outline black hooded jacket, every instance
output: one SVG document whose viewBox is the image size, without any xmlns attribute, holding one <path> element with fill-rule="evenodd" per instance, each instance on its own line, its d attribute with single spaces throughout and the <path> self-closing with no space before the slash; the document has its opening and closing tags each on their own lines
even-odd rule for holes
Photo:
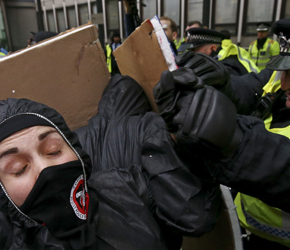
<svg viewBox="0 0 290 250">
<path fill-rule="evenodd" d="M 82 232 L 96 236 L 92 245 L 83 242 L 81 236 L 67 241 L 54 237 L 53 232 L 49 232 L 45 225 L 40 224 L 27 216 L 14 204 L 2 185 L 0 191 L 0 243 L 1 249 L 97 249 L 180 249 L 180 235 L 199 236 L 213 228 L 219 212 L 221 200 L 218 185 L 198 178 L 191 174 L 176 155 L 173 149 L 174 144 L 170 136 L 166 131 L 163 120 L 156 114 L 151 112 L 148 101 L 144 93 L 137 83 L 132 78 L 117 76 L 113 77 L 106 89 L 99 105 L 99 113 L 89 121 L 89 125 L 77 130 L 77 134 L 70 131 L 62 117 L 54 110 L 44 105 L 27 100 L 10 99 L 0 102 L 0 124 L 13 115 L 31 113 L 40 115 L 50 120 L 77 153 L 80 160 L 85 163 L 90 199 L 88 217 L 87 222 L 92 230 Z"/>
</svg>

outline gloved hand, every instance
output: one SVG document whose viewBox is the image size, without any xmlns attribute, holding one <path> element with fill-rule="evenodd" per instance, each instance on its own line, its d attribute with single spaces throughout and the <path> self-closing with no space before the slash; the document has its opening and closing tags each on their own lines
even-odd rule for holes
<svg viewBox="0 0 290 250">
<path fill-rule="evenodd" d="M 229 85 L 230 76 L 228 70 L 217 60 L 213 58 L 202 53 L 195 53 L 191 51 L 186 51 L 176 57 L 176 62 L 179 67 L 187 67 L 191 68 L 196 76 L 200 77 L 205 85 L 213 86 L 223 92 L 226 90 Z"/>
<path fill-rule="evenodd" d="M 160 80 L 154 88 L 153 90 L 153 94 L 160 114 L 166 122 L 169 132 L 173 132 L 177 131 L 177 128 L 173 126 L 172 121 L 174 116 L 176 112 L 176 103 L 181 93 L 184 93 L 181 95 L 186 95 L 187 91 L 193 91 L 200 88 L 203 88 L 203 84 L 200 78 L 198 78 L 194 75 L 192 70 L 188 68 L 181 68 L 171 72 L 169 71 L 164 71 L 161 76 Z"/>
<path fill-rule="evenodd" d="M 179 129 L 176 133 L 176 140 L 182 145 L 193 146 L 198 146 L 203 145 L 227 156 L 231 156 L 238 146 L 242 138 L 243 133 L 236 121 L 236 110 L 234 104 L 223 94 L 212 87 L 208 86 L 204 86 L 204 88 L 196 90 L 195 92 L 187 92 L 185 96 L 180 95 L 175 107 L 175 114 L 172 120 L 172 126 Z"/>
</svg>

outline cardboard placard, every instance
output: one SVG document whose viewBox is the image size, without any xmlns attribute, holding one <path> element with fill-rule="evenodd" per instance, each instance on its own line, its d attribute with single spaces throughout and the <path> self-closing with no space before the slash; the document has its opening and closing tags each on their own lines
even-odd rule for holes
<svg viewBox="0 0 290 250">
<path fill-rule="evenodd" d="M 2 100 L 9 98 L 25 98 L 45 104 L 57 110 L 64 118 L 71 130 L 86 125 L 91 117 L 97 114 L 98 104 L 104 90 L 110 78 L 110 74 L 107 67 L 104 53 L 98 40 L 98 32 L 96 26 L 91 24 L 87 24 L 78 28 L 70 30 L 50 39 L 43 41 L 25 49 L 16 52 L 0 60 L 1 87 L 0 98 Z"/>
<path fill-rule="evenodd" d="M 153 95 L 152 90 L 158 82 L 163 71 L 168 69 L 167 65 L 159 45 L 155 33 L 152 31 L 155 30 L 148 19 L 142 23 L 140 27 L 139 27 L 126 39 L 123 44 L 116 49 L 113 53 L 115 57 L 120 71 L 122 75 L 128 75 L 137 81 L 142 87 L 146 93 L 148 97 L 152 107 L 155 112 L 157 109 Z"/>
</svg>

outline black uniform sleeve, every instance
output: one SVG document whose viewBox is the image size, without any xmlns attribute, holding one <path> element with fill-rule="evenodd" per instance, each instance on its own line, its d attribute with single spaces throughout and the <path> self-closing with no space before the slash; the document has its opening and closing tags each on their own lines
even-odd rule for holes
<svg viewBox="0 0 290 250">
<path fill-rule="evenodd" d="M 263 92 L 263 88 L 267 83 L 272 75 L 273 71 L 267 69 L 263 69 L 259 74 L 254 73 L 250 73 L 242 76 L 237 76 L 231 75 L 231 89 L 229 98 L 233 101 L 237 109 L 237 113 L 247 115 L 251 113 L 255 107 L 256 103 L 261 96 Z"/>
<path fill-rule="evenodd" d="M 231 75 L 240 76 L 247 74 L 248 74 L 248 72 L 244 66 L 239 62 L 237 57 L 236 55 L 232 55 L 220 61 L 227 69 Z"/>
<path fill-rule="evenodd" d="M 223 161 L 213 160 L 207 160 L 207 167 L 214 179 L 241 192 L 258 198 L 267 204 L 271 206 L 277 207 L 285 211 L 290 212 L 290 201 L 289 197 L 290 189 L 290 141 L 287 137 L 269 132 L 265 128 L 263 121 L 257 118 L 248 116 L 238 116 L 238 122 L 241 128 L 245 132 L 238 150 L 232 158 Z"/>
<path fill-rule="evenodd" d="M 159 127 L 157 131 L 150 134 L 150 130 L 145 132 L 150 136 L 146 136 L 142 146 L 142 165 L 149 177 L 149 184 L 151 188 L 156 207 L 156 213 L 158 218 L 175 231 L 190 236 L 199 236 L 207 232 L 213 228 L 217 219 L 220 210 L 221 200 L 219 186 L 215 183 L 200 179 L 193 175 L 189 171 L 179 159 L 174 151 L 173 142 L 168 132 L 166 132 L 165 127 Z M 160 117 L 153 119 L 156 126 L 160 126 L 157 120 L 162 118 Z M 151 121 L 151 126 L 143 125 L 154 132 Z M 195 166 L 199 168 L 204 166 Z M 162 120 L 161 124 L 164 124 Z"/>
</svg>

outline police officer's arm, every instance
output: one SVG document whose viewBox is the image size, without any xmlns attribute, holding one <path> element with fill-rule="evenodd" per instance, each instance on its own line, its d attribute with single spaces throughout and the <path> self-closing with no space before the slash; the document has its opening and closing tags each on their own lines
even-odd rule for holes
<svg viewBox="0 0 290 250">
<path fill-rule="evenodd" d="M 165 125 L 161 117 L 156 114 L 148 113 L 151 115 L 150 124 L 144 124 L 146 137 L 142 143 L 142 151 L 141 156 L 142 166 L 149 180 L 149 184 L 155 206 L 155 214 L 159 221 L 160 221 L 176 233 L 188 236 L 193 236 L 198 237 L 207 232 L 212 230 L 218 218 L 221 206 L 221 201 L 219 185 L 213 181 L 201 179 L 191 173 L 182 161 L 178 157 L 174 149 L 174 143 L 166 129 Z M 194 164 L 196 168 L 205 168 L 196 162 Z"/>
<path fill-rule="evenodd" d="M 195 168 L 206 166 L 207 171 L 202 171 L 203 173 L 207 172 L 209 177 L 223 184 L 234 188 L 238 191 L 245 193 L 258 198 L 268 204 L 290 212 L 290 202 L 289 198 L 290 188 L 290 156 L 288 152 L 290 151 L 290 140 L 286 137 L 268 132 L 265 128 L 263 121 L 257 118 L 249 116 L 237 116 L 233 105 L 226 96 L 211 87 L 206 87 L 196 90 L 189 86 L 187 91 L 184 91 L 185 82 L 182 89 L 179 82 L 175 82 L 175 94 L 170 103 L 166 103 L 167 107 L 164 104 L 164 92 L 162 87 L 165 83 L 164 79 L 170 79 L 167 75 L 175 74 L 170 72 L 164 72 L 154 91 L 155 98 L 161 114 L 172 132 L 175 132 L 175 136 L 178 143 L 182 147 L 187 148 L 187 154 L 183 154 L 183 158 L 189 157 L 194 154 L 198 154 L 204 164 L 197 165 L 193 162 L 187 161 L 188 166 L 192 172 L 197 172 Z"/>
<path fill-rule="evenodd" d="M 230 75 L 227 69 L 218 61 L 206 55 L 199 53 L 195 54 L 191 51 L 187 51 L 177 56 L 176 59 L 177 64 L 181 67 L 188 67 L 192 69 L 196 76 L 200 77 L 203 81 L 205 85 L 209 85 L 214 87 L 223 93 L 226 94 L 235 105 L 239 114 L 249 114 L 255 106 L 257 101 L 263 93 L 263 87 L 268 81 L 273 71 L 266 69 L 262 71 L 258 74 L 252 73 L 247 74 L 243 76 L 238 76 Z"/>
<path fill-rule="evenodd" d="M 237 114 L 243 114 L 247 115 L 251 113 L 255 107 L 257 102 L 263 93 L 263 88 L 267 83 L 272 75 L 273 71 L 268 69 L 263 69 L 259 74 L 254 73 L 250 73 L 242 76 L 235 76 L 231 75 L 230 80 L 232 92 L 231 100 L 233 101 L 237 109 Z"/>
<path fill-rule="evenodd" d="M 279 208 L 290 213 L 290 201 L 289 197 L 290 189 L 290 157 L 289 153 L 290 147 L 290 141 L 287 137 L 269 132 L 265 128 L 264 122 L 257 118 L 249 116 L 238 116 L 237 121 L 243 133 L 243 137 L 237 149 L 231 158 L 220 160 L 215 157 L 205 159 L 208 171 L 210 172 L 214 179 L 241 192 L 258 198 L 269 205 Z"/>
</svg>

